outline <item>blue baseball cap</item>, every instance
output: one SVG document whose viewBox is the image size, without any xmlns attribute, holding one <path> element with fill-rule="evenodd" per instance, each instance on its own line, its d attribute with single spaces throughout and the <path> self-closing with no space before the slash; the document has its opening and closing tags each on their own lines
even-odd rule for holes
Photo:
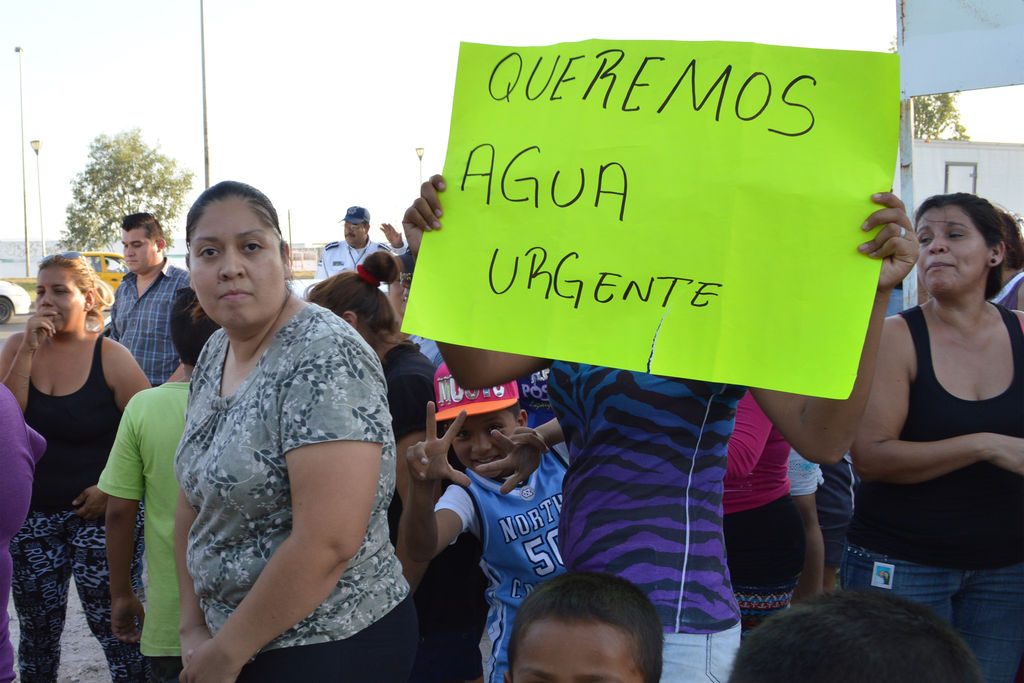
<svg viewBox="0 0 1024 683">
<path fill-rule="evenodd" d="M 356 224 L 365 222 L 369 223 L 370 219 L 370 214 L 365 208 L 357 206 L 353 206 L 348 208 L 346 215 L 342 221 Z"/>
</svg>

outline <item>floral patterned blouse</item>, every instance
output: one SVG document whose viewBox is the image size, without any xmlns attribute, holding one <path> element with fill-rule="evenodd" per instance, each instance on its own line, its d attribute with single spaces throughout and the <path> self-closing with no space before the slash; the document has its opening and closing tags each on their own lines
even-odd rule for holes
<svg viewBox="0 0 1024 683">
<path fill-rule="evenodd" d="M 347 323 L 323 308 L 310 304 L 294 315 L 278 332 L 251 374 L 232 396 L 220 397 L 221 375 L 229 340 L 220 330 L 206 344 L 193 374 L 184 434 L 175 458 L 175 471 L 182 490 L 197 515 L 188 537 L 187 564 L 211 632 L 215 634 L 250 590 L 278 546 L 291 534 L 292 515 L 286 453 L 305 445 L 340 440 L 382 443 L 383 457 L 372 511 L 362 547 L 348 564 L 335 589 L 313 613 L 269 643 L 264 650 L 340 640 L 359 632 L 391 611 L 409 592 L 389 538 L 386 511 L 395 487 L 395 447 L 383 373 L 377 355 Z"/>
</svg>

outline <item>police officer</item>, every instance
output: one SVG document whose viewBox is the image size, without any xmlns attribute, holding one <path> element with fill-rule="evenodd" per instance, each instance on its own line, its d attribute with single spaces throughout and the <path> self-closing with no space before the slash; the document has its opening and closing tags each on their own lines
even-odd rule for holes
<svg viewBox="0 0 1024 683">
<path fill-rule="evenodd" d="M 348 209 L 344 220 L 344 241 L 336 241 L 325 246 L 316 273 L 316 279 L 324 279 L 344 270 L 354 270 L 371 254 L 384 248 L 398 255 L 405 253 L 407 248 L 400 233 L 391 224 L 383 223 L 381 227 L 391 247 L 369 240 L 370 216 L 366 209 L 358 206 L 353 206 Z"/>
</svg>

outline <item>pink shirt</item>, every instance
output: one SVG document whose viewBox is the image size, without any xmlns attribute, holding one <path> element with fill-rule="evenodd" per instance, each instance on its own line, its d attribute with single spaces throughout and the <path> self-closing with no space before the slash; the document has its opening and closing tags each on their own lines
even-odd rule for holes
<svg viewBox="0 0 1024 683">
<path fill-rule="evenodd" d="M 752 509 L 769 503 L 789 493 L 788 464 L 790 446 L 762 411 L 749 391 L 738 403 L 734 430 L 728 444 L 727 472 L 724 481 L 723 509 L 726 514 Z"/>
</svg>

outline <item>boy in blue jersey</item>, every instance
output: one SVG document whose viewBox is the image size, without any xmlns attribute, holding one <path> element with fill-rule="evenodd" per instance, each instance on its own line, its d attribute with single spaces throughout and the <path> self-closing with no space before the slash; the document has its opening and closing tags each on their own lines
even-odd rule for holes
<svg viewBox="0 0 1024 683">
<path fill-rule="evenodd" d="M 429 561 L 464 532 L 471 532 L 482 544 L 481 566 L 490 583 L 485 594 L 489 607 L 487 626 L 491 645 L 485 669 L 487 683 L 500 683 L 507 664 L 507 645 L 517 607 L 538 583 L 566 572 L 557 545 L 558 524 L 562 498 L 561 488 L 566 466 L 558 457 L 542 458 L 541 465 L 526 482 L 507 495 L 500 493 L 502 482 L 477 475 L 476 467 L 508 455 L 516 447 L 510 437 L 527 423 L 526 413 L 520 408 L 518 388 L 514 382 L 477 391 L 465 391 L 455 383 L 445 364 L 435 374 L 436 416 L 434 403 L 427 404 L 427 440 L 414 445 L 405 453 L 410 473 L 409 492 L 403 508 L 398 543 L 413 560 Z M 457 472 L 447 460 L 450 447 L 467 471 Z M 449 480 L 461 486 L 449 486 L 438 501 L 436 494 L 443 480 Z M 436 423 L 453 420 L 441 438 L 437 437 Z"/>
</svg>

